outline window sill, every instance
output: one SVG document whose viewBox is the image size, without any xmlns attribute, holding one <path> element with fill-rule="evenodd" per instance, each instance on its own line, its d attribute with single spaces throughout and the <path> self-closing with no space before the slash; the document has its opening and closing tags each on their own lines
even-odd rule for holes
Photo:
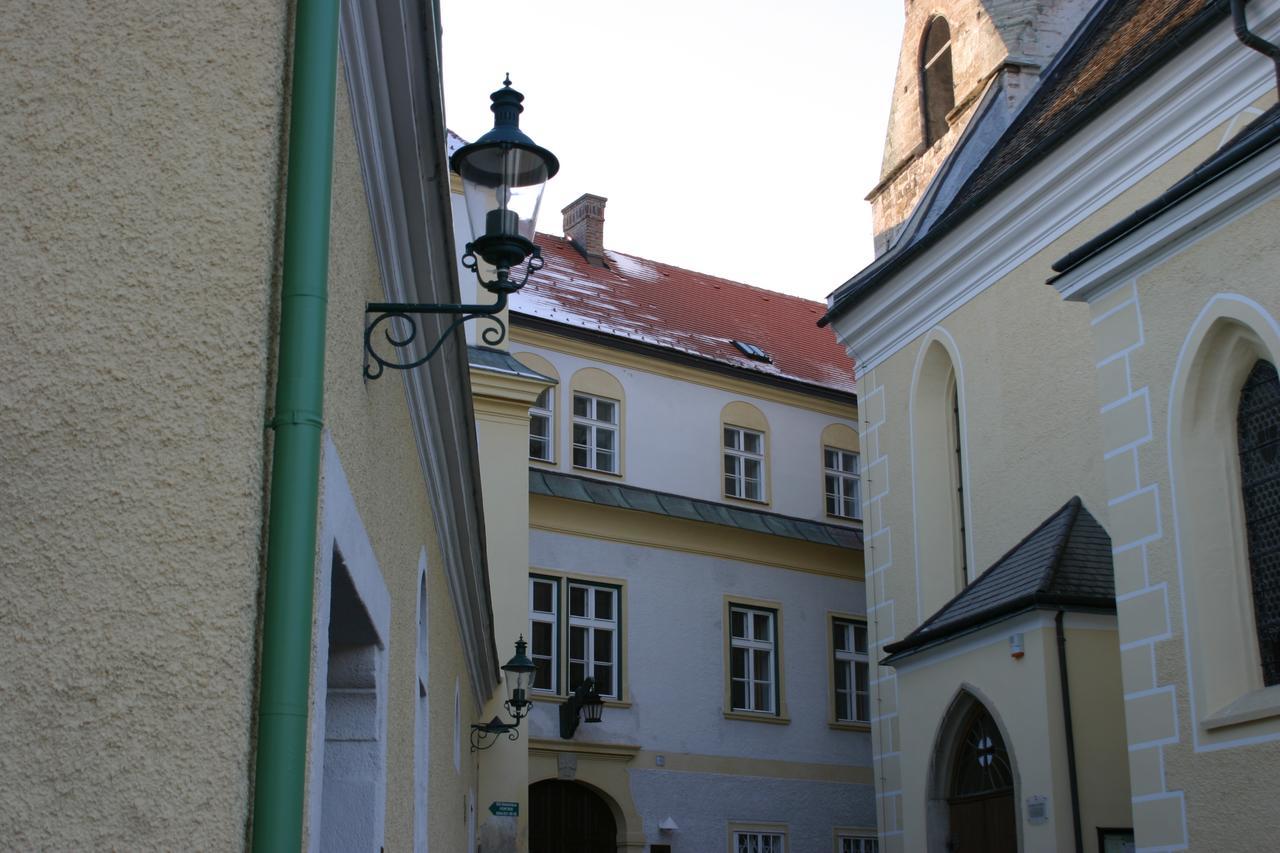
<svg viewBox="0 0 1280 853">
<path fill-rule="evenodd" d="M 828 721 L 828 727 L 833 730 L 860 732 L 871 732 L 871 727 L 870 723 L 842 721 Z"/>
<path fill-rule="evenodd" d="M 769 506 L 770 502 L 762 499 L 760 500 L 740 497 L 725 494 L 721 497 L 725 501 L 754 507 Z"/>
<path fill-rule="evenodd" d="M 791 721 L 789 717 L 781 715 L 769 714 L 761 712 L 742 711 L 737 710 L 723 712 L 723 718 L 782 725 L 789 725 Z"/>
<path fill-rule="evenodd" d="M 1203 719 L 1200 724 L 1205 731 L 1212 731 L 1231 726 L 1280 716 L 1280 685 L 1273 685 L 1246 694 L 1223 708 Z"/>
<path fill-rule="evenodd" d="M 849 524 L 856 524 L 861 525 L 863 519 L 860 517 L 853 517 L 827 513 L 826 517 L 829 521 L 836 522 L 841 522 Z"/>
<path fill-rule="evenodd" d="M 604 475 L 621 479 L 622 475 L 620 472 L 610 471 L 575 465 L 573 465 L 573 470 L 594 474 Z"/>
<path fill-rule="evenodd" d="M 556 468 L 557 464 L 555 460 L 548 460 L 529 457 L 530 464 L 548 468 Z"/>
<path fill-rule="evenodd" d="M 530 691 L 530 695 L 531 701 L 547 704 L 560 705 L 567 701 L 567 696 L 563 695 Z M 627 709 L 632 707 L 632 701 L 625 699 L 621 700 L 615 699 L 603 698 L 603 706 L 607 708 L 612 708 Z"/>
</svg>

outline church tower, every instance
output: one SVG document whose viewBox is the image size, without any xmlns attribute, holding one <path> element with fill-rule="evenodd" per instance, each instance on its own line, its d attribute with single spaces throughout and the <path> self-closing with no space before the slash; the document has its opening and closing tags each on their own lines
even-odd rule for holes
<svg viewBox="0 0 1280 853">
<path fill-rule="evenodd" d="M 905 0 L 905 26 L 879 182 L 866 198 L 873 204 L 873 223 L 877 256 L 887 249 L 964 131 L 987 91 L 996 87 L 992 95 L 1005 98 L 1011 108 L 1034 89 L 1038 76 L 1091 8 L 1095 0 Z"/>
</svg>

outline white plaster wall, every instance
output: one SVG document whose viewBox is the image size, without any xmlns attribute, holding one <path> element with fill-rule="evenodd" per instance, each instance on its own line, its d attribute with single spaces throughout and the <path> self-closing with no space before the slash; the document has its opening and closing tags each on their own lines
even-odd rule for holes
<svg viewBox="0 0 1280 853">
<path fill-rule="evenodd" d="M 531 567 L 625 581 L 622 673 L 632 702 L 629 708 L 607 707 L 600 724 L 580 726 L 574 740 L 638 745 L 647 750 L 715 756 L 746 756 L 766 760 L 868 766 L 872 757 L 867 733 L 831 729 L 828 724 L 827 612 L 863 613 L 864 591 L 860 582 L 686 553 L 534 530 L 530 534 Z M 788 725 L 729 719 L 723 716 L 725 670 L 723 613 L 725 595 L 778 602 L 782 616 L 782 658 Z M 535 701 L 528 730 L 532 737 L 558 738 L 558 704 Z"/>
<path fill-rule="evenodd" d="M 572 466 L 572 398 L 570 390 L 573 373 L 584 367 L 599 367 L 617 378 L 625 392 L 623 443 L 624 482 L 633 485 L 717 502 L 723 499 L 721 413 L 725 405 L 736 400 L 746 401 L 762 411 L 769 423 L 769 465 L 771 502 L 758 508 L 786 515 L 826 521 L 821 433 L 828 424 L 842 423 L 857 431 L 857 422 L 759 397 L 746 396 L 718 388 L 518 343 L 512 350 L 538 353 L 552 363 L 561 376 L 555 429 L 557 438 L 556 469 L 566 472 L 598 476 Z"/>
</svg>

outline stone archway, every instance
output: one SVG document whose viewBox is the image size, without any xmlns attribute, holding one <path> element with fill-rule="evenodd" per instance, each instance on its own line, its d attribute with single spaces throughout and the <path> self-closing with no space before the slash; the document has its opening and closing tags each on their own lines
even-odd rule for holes
<svg viewBox="0 0 1280 853">
<path fill-rule="evenodd" d="M 606 799 L 591 788 L 580 783 L 556 779 L 549 779 L 532 784 L 529 789 L 529 853 L 617 853 L 617 825 L 612 809 Z"/>
</svg>

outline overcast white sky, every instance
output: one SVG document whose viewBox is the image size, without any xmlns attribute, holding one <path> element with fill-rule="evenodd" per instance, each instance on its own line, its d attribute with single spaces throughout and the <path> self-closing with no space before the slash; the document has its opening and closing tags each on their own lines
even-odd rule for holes
<svg viewBox="0 0 1280 853">
<path fill-rule="evenodd" d="M 449 128 L 470 141 L 493 126 L 488 97 L 509 70 L 514 86 L 526 95 L 521 128 L 560 158 L 561 172 L 547 185 L 538 230 L 562 234 L 560 209 L 586 191 L 607 197 L 605 248 L 819 300 L 872 260 L 870 206 L 862 199 L 877 181 L 902 25 L 902 0 L 479 0 L 442 0 L 446 109 Z"/>
</svg>

